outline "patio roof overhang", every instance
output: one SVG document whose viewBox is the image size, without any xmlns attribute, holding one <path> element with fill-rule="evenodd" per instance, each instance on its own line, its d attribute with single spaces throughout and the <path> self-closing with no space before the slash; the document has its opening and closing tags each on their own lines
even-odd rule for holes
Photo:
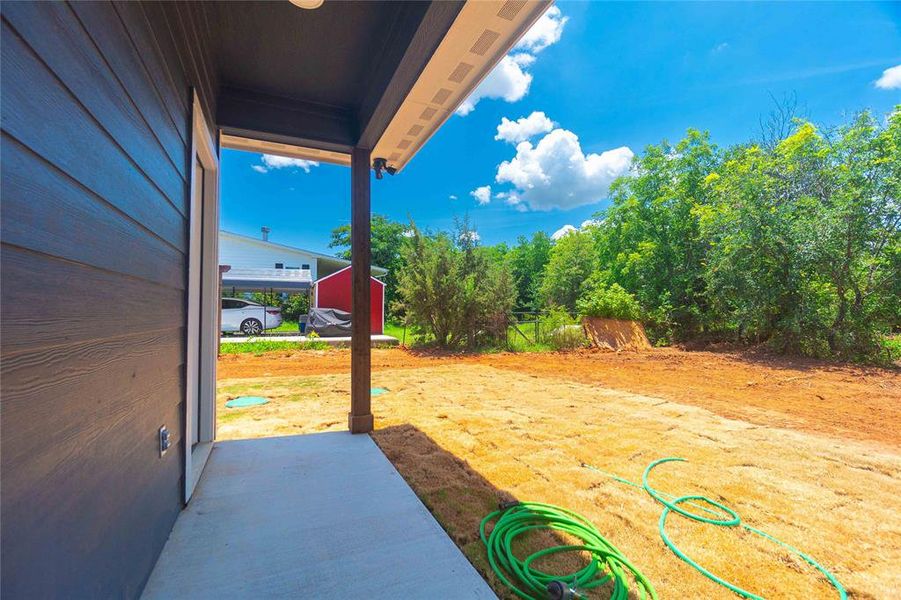
<svg viewBox="0 0 901 600">
<path fill-rule="evenodd" d="M 551 3 L 537 0 L 354 1 L 326 0 L 318 10 L 302 10 L 287 2 L 205 2 L 221 87 L 217 100 L 217 123 L 222 131 L 222 146 L 350 166 L 352 148 L 369 148 L 372 158 L 385 158 L 389 166 L 401 170 Z"/>
<path fill-rule="evenodd" d="M 325 1 L 318 9 L 304 10 L 288 2 L 249 2 L 215 1 L 201 4 L 219 86 L 215 101 L 221 146 L 351 166 L 351 248 L 353 272 L 352 290 L 351 403 L 348 428 L 353 432 L 369 432 L 373 427 L 370 401 L 370 200 L 371 170 L 375 159 L 383 159 L 392 172 L 401 170 L 550 5 L 548 0 Z"/>
</svg>

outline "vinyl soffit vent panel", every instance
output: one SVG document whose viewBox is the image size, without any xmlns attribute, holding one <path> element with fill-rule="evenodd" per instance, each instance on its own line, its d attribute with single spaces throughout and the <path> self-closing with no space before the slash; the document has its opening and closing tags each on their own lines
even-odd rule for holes
<svg viewBox="0 0 901 600">
<path fill-rule="evenodd" d="M 401 171 L 422 146 L 453 113 L 531 26 L 550 6 L 551 2 L 528 0 L 482 1 L 469 0 L 461 10 L 456 19 L 373 150 L 372 157 L 388 158 L 389 165 Z"/>
</svg>

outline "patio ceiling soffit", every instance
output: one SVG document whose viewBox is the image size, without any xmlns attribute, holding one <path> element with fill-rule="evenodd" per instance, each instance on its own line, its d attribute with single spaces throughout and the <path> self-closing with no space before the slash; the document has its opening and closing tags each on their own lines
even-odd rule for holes
<svg viewBox="0 0 901 600">
<path fill-rule="evenodd" d="M 433 2 L 421 19 L 411 40 L 403 49 L 403 57 L 387 57 L 373 77 L 382 82 L 374 85 L 356 114 L 344 109 L 296 101 L 243 90 L 226 88 L 220 92 L 218 115 L 222 129 L 222 147 L 350 166 L 350 147 L 372 148 L 372 158 L 385 158 L 389 166 L 400 171 L 481 82 L 551 4 L 546 1 L 526 0 L 470 1 L 460 2 Z M 435 34 L 442 28 L 447 32 L 442 37 Z"/>
</svg>

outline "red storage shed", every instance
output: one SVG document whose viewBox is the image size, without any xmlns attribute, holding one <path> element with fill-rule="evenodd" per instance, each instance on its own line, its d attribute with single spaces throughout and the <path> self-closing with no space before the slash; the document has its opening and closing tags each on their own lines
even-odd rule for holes
<svg viewBox="0 0 901 600">
<path fill-rule="evenodd" d="M 348 266 L 314 282 L 312 289 L 312 305 L 316 308 L 332 308 L 352 313 L 352 267 Z M 384 292 L 385 284 L 374 277 L 370 277 L 371 307 L 371 334 L 382 335 L 384 328 Z"/>
</svg>

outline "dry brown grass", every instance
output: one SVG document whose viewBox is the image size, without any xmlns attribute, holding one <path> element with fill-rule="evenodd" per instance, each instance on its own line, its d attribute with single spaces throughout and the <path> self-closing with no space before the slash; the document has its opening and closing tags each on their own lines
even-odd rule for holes
<svg viewBox="0 0 901 600">
<path fill-rule="evenodd" d="M 901 427 L 890 426 L 901 422 L 901 370 L 833 364 L 809 359 L 777 357 L 747 353 L 688 352 L 663 348 L 645 352 L 508 353 L 455 356 L 443 356 L 409 352 L 396 349 L 374 349 L 372 359 L 373 371 L 440 366 L 451 364 L 483 365 L 539 376 L 558 378 L 667 399 L 708 409 L 720 415 L 766 426 L 777 426 L 827 434 L 835 437 L 885 442 L 901 448 Z M 219 363 L 220 376 L 225 379 L 267 376 L 350 373 L 350 353 L 346 350 L 275 352 L 254 356 L 224 356 Z"/>
<path fill-rule="evenodd" d="M 419 368 L 387 369 L 375 373 L 373 384 L 391 390 L 372 401 L 377 420 L 374 439 L 472 562 L 486 574 L 485 556 L 477 535 L 478 521 L 504 497 L 560 504 L 584 514 L 650 578 L 663 598 L 727 598 L 735 596 L 702 577 L 665 548 L 656 530 L 661 508 L 643 493 L 579 466 L 583 461 L 638 482 L 646 463 L 663 456 L 685 456 L 691 463 L 662 465 L 653 477 L 656 488 L 678 494 L 699 493 L 730 505 L 748 522 L 811 554 L 837 576 L 853 598 L 891 598 L 901 589 L 901 456 L 896 445 L 787 429 L 782 414 L 775 428 L 754 420 L 728 418 L 704 408 L 655 396 L 641 395 L 519 369 L 493 367 L 449 359 Z M 348 403 L 346 374 L 221 380 L 219 439 L 344 429 Z M 738 585 L 769 598 L 827 598 L 836 596 L 812 568 L 783 550 L 741 530 L 712 527 L 671 517 L 668 529 L 672 538 L 698 562 Z M 222 408 L 225 398 L 241 393 L 266 395 L 273 400 L 269 405 L 237 411 Z M 871 422 L 871 427 L 897 427 L 897 423 Z"/>
</svg>

